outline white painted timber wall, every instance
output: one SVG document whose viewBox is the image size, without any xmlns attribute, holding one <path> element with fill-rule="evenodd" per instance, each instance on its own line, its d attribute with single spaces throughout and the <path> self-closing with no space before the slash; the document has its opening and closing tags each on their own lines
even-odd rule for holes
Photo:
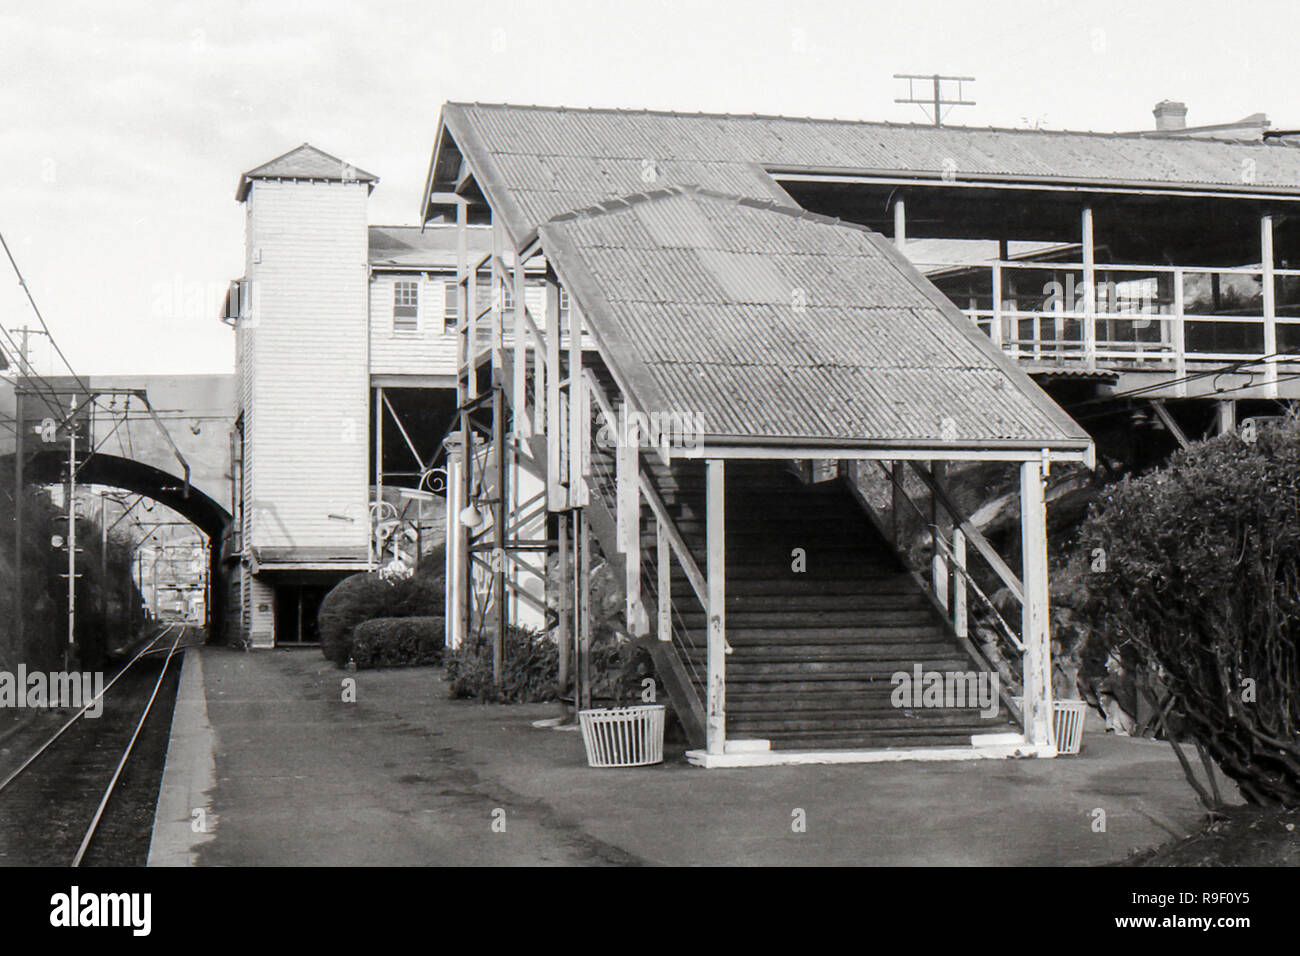
<svg viewBox="0 0 1300 956">
<path fill-rule="evenodd" d="M 412 273 L 375 272 L 371 278 L 369 296 L 370 334 L 370 366 L 372 375 L 439 375 L 454 376 L 456 372 L 456 341 L 454 315 L 450 322 L 445 312 L 445 283 L 455 283 L 454 273 L 432 275 Z M 393 318 L 394 287 L 397 281 L 415 281 L 419 283 L 419 331 L 395 331 Z M 545 290 L 541 284 L 531 284 L 526 291 L 526 301 L 540 329 L 544 324 L 543 317 Z M 510 331 L 511 315 L 506 316 L 506 332 Z M 486 334 L 479 344 L 486 345 Z M 487 303 L 479 303 L 480 309 Z"/>
<path fill-rule="evenodd" d="M 431 278 L 418 274 L 399 274 L 378 271 L 371 278 L 369 294 L 370 338 L 370 368 L 372 374 L 456 375 L 456 342 L 454 320 L 448 325 L 444 311 L 444 283 L 455 283 L 454 274 L 438 275 Z M 418 310 L 419 331 L 397 331 L 394 327 L 394 289 L 396 281 L 417 281 L 419 285 Z"/>
<path fill-rule="evenodd" d="M 246 547 L 330 547 L 365 553 L 367 540 L 369 385 L 368 373 L 366 184 L 255 181 L 249 195 L 247 277 L 252 283 L 251 317 L 243 323 L 241 349 L 245 391 Z"/>
</svg>

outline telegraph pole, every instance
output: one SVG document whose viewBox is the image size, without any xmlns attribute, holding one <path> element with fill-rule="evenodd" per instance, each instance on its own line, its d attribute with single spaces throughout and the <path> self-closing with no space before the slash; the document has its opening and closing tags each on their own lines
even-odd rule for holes
<svg viewBox="0 0 1300 956">
<path fill-rule="evenodd" d="M 67 520 L 68 524 L 66 541 L 68 553 L 68 613 L 67 626 L 68 640 L 65 652 L 65 667 L 71 667 L 70 662 L 75 643 L 76 599 L 76 483 L 76 424 L 74 419 L 69 425 L 69 452 L 67 510 Z M 76 407 L 76 399 L 74 395 L 71 406 Z"/>
<path fill-rule="evenodd" d="M 942 75 L 937 74 L 894 74 L 894 79 L 903 79 L 908 81 L 908 97 L 895 98 L 895 102 L 916 104 L 924 108 L 929 107 L 932 111 L 932 121 L 934 126 L 938 127 L 942 126 L 943 106 L 972 106 L 976 103 L 963 98 L 962 84 L 975 81 L 975 77 Z M 932 93 L 924 98 L 916 97 L 913 85 L 917 80 L 932 84 Z M 943 98 L 943 83 L 957 83 L 956 99 Z"/>
</svg>

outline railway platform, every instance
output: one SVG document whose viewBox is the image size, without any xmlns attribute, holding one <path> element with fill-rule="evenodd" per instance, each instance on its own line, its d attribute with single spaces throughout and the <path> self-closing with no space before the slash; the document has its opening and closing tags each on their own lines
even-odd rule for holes
<svg viewBox="0 0 1300 956">
<path fill-rule="evenodd" d="M 351 672 L 338 670 L 312 649 L 243 652 L 208 646 L 186 654 L 150 857 L 151 865 L 890 864 L 1102 864 L 1191 832 L 1202 815 L 1167 743 L 1091 733 L 1080 756 L 1050 760 L 770 768 L 761 777 L 743 769 L 701 773 L 669 751 L 666 764 L 650 768 L 593 771 L 586 766 L 580 735 L 535 728 L 532 722 L 554 715 L 553 705 L 491 706 L 449 700 L 439 672 L 430 668 Z M 1094 828 L 1103 809 L 1105 830 Z"/>
</svg>

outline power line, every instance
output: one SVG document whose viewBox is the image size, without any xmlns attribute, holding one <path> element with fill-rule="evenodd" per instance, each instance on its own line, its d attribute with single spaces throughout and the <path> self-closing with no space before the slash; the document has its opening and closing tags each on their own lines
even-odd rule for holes
<svg viewBox="0 0 1300 956">
<path fill-rule="evenodd" d="M 3 248 L 37 318 L 56 353 L 75 380 L 78 387 L 84 392 L 89 392 L 89 386 L 80 377 L 73 368 L 52 334 L 20 269 L 1 231 L 0 234 L 0 244 Z"/>
</svg>

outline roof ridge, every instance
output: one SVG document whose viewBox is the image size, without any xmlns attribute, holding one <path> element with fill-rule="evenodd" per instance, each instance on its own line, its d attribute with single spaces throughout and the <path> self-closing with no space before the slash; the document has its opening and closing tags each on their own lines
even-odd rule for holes
<svg viewBox="0 0 1300 956">
<path fill-rule="evenodd" d="M 629 194 L 555 215 L 546 221 L 545 225 L 595 218 L 627 210 L 638 206 L 680 197 L 700 196 L 708 199 L 761 210 L 834 227 L 849 228 L 877 235 L 875 230 L 854 222 L 813 212 L 798 206 L 780 203 L 773 199 L 765 199 L 728 193 L 695 184 L 675 184 L 651 190 Z"/>
<path fill-rule="evenodd" d="M 932 124 L 897 122 L 886 120 L 850 119 L 834 117 L 794 116 L 783 114 L 751 113 L 729 113 L 642 108 L 610 107 L 577 107 L 545 105 L 454 101 L 448 100 L 443 107 L 531 111 L 559 113 L 659 116 L 679 118 L 742 120 L 779 120 L 785 122 L 899 129 L 911 129 L 959 133 L 1007 133 L 1046 136 L 1078 136 L 1108 139 L 1158 139 L 1165 142 L 1194 143 L 1216 142 L 1237 146 L 1270 147 L 1272 143 L 1265 141 L 1253 141 L 1214 137 L 1147 137 L 1148 131 L 1105 131 L 1062 128 L 1058 129 L 1028 128 L 990 125 L 983 126 L 949 125 L 937 127 Z"/>
</svg>

